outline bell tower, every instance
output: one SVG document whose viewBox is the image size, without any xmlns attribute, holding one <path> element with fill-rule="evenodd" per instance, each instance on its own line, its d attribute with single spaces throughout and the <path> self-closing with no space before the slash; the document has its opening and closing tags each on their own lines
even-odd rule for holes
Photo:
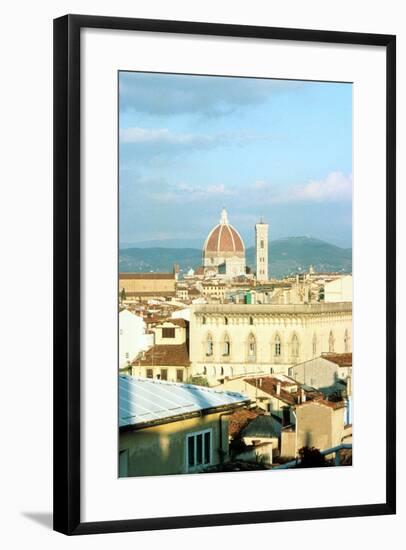
<svg viewBox="0 0 406 550">
<path fill-rule="evenodd" d="M 265 222 L 264 224 L 261 218 L 261 221 L 255 225 L 256 239 L 256 275 L 257 281 L 266 281 L 269 279 L 268 274 L 268 230 L 269 226 Z"/>
</svg>

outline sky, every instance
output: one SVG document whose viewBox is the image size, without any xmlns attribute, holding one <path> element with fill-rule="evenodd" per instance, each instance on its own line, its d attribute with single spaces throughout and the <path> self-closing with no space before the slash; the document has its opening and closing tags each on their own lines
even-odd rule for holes
<svg viewBox="0 0 406 550">
<path fill-rule="evenodd" d="M 350 247 L 352 236 L 352 84 L 152 73 L 119 72 L 119 180 L 120 244 L 136 244 L 148 241 L 177 243 L 181 247 L 203 243 L 210 230 L 219 222 L 221 209 L 226 207 L 230 223 L 242 234 L 246 247 L 254 245 L 254 226 L 261 218 L 268 223 L 270 239 L 305 235 L 325 240 L 339 246 Z"/>
</svg>

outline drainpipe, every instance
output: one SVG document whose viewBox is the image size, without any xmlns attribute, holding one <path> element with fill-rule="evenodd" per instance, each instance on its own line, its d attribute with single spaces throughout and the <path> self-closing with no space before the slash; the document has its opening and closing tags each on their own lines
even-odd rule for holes
<svg viewBox="0 0 406 550">
<path fill-rule="evenodd" d="M 222 419 L 224 416 L 228 416 L 232 414 L 232 412 L 224 412 L 219 414 L 219 450 L 220 462 L 222 465 L 224 461 L 223 440 L 222 423 Z"/>
<path fill-rule="evenodd" d="M 292 413 L 295 419 L 295 457 L 297 458 L 297 424 L 297 416 L 294 410 L 295 409 L 292 409 Z"/>
</svg>

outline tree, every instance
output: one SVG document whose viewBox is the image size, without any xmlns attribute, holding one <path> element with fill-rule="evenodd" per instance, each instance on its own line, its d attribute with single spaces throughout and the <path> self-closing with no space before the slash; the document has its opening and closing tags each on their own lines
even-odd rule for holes
<svg viewBox="0 0 406 550">
<path fill-rule="evenodd" d="M 209 385 L 206 377 L 204 376 L 194 375 L 196 376 L 191 376 L 187 381 L 187 383 L 195 385 L 208 387 Z"/>
<path fill-rule="evenodd" d="M 299 468 L 304 468 L 325 467 L 330 465 L 326 460 L 324 455 L 321 454 L 320 450 L 314 447 L 310 447 L 304 446 L 299 451 L 300 463 L 296 466 Z"/>
<path fill-rule="evenodd" d="M 120 296 L 121 303 L 123 303 L 126 299 L 126 294 L 124 286 L 121 291 Z"/>
</svg>

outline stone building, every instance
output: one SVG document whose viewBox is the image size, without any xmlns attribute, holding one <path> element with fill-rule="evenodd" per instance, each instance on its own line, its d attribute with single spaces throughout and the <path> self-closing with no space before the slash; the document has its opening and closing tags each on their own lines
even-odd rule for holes
<svg viewBox="0 0 406 550">
<path fill-rule="evenodd" d="M 353 284 L 352 275 L 346 275 L 327 282 L 324 285 L 324 302 L 333 302 L 352 301 L 352 288 Z"/>
<path fill-rule="evenodd" d="M 256 261 L 256 278 L 258 282 L 268 281 L 268 224 L 264 223 L 262 221 L 255 225 Z"/>
<path fill-rule="evenodd" d="M 281 424 L 288 425 L 295 422 L 293 411 L 297 404 L 306 401 L 323 398 L 322 394 L 314 389 L 300 384 L 291 378 L 281 374 L 276 374 L 270 376 L 246 377 L 238 377 L 224 382 L 224 387 L 229 390 L 240 392 L 248 396 L 255 404 L 258 410 L 262 410 L 267 413 L 280 420 Z"/>
<path fill-rule="evenodd" d="M 190 359 L 193 374 L 205 375 L 213 386 L 228 377 L 248 374 L 252 375 L 280 373 L 288 375 L 288 369 L 296 364 L 320 356 L 323 352 L 342 353 L 348 350 L 352 334 L 352 303 L 317 303 L 315 304 L 285 305 L 212 304 L 192 306 L 190 322 Z"/>
<path fill-rule="evenodd" d="M 171 273 L 119 273 L 119 290 L 120 294 L 124 289 L 125 297 L 128 298 L 137 299 L 142 301 L 146 301 L 152 298 L 161 297 L 168 298 L 175 297 L 176 293 L 176 273 L 175 270 Z"/>
<path fill-rule="evenodd" d="M 236 229 L 229 223 L 227 213 L 223 208 L 221 215 L 220 223 L 213 228 L 205 241 L 203 253 L 203 266 L 205 275 L 210 276 L 221 276 L 224 278 L 231 278 L 246 274 L 246 270 L 245 247 L 242 238 Z"/>
<path fill-rule="evenodd" d="M 325 353 L 318 357 L 295 365 L 289 369 L 289 375 L 297 381 L 303 384 L 306 384 L 327 393 L 343 389 L 343 382 L 347 384 L 352 375 L 352 353 L 347 352 L 345 353 Z M 349 349 L 350 343 L 344 346 Z"/>
<path fill-rule="evenodd" d="M 297 405 L 295 410 L 296 420 L 296 425 L 282 429 L 281 436 L 281 455 L 292 457 L 297 456 L 300 449 L 304 447 L 314 447 L 322 451 L 328 449 L 330 449 L 344 442 L 352 441 L 352 427 L 345 424 L 345 404 L 343 401 L 335 402 L 324 400 L 315 400 L 313 401 L 306 401 Z"/>
<path fill-rule="evenodd" d="M 130 373 L 135 376 L 168 381 L 184 382 L 188 379 L 190 362 L 188 350 L 187 323 L 183 318 L 175 319 L 169 319 L 155 325 L 153 329 L 154 335 L 154 345 L 145 352 L 140 353 L 136 359 L 131 363 Z"/>
</svg>

